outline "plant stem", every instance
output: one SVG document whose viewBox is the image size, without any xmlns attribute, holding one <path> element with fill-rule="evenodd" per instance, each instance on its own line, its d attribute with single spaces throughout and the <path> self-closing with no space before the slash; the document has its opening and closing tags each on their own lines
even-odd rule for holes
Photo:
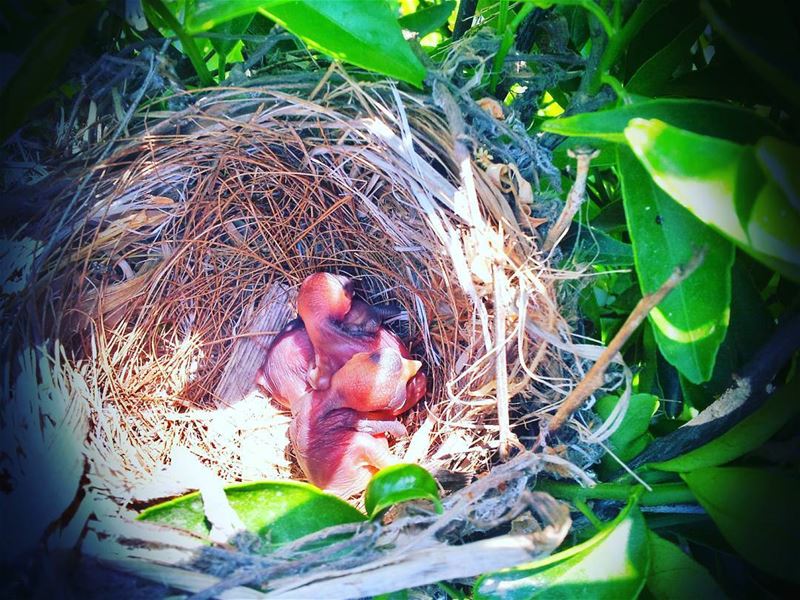
<svg viewBox="0 0 800 600">
<path fill-rule="evenodd" d="M 505 33 L 508 14 L 508 0 L 500 0 L 499 5 L 496 31 L 499 35 L 503 35 Z"/>
<path fill-rule="evenodd" d="M 555 497 L 573 502 L 584 501 L 589 499 L 627 501 L 633 493 L 641 492 L 639 503 L 644 506 L 652 506 L 674 504 L 696 503 L 695 496 L 683 482 L 658 484 L 652 486 L 652 491 L 645 490 L 644 486 L 612 483 L 604 483 L 591 487 L 583 487 L 579 485 L 548 480 L 541 480 L 537 483 L 536 490 L 548 492 Z"/>
<path fill-rule="evenodd" d="M 489 83 L 489 89 L 494 93 L 500 77 L 505 59 L 514 41 L 516 31 L 525 18 L 535 9 L 535 4 L 525 4 L 507 27 L 504 27 L 503 35 L 499 49 L 495 56 Z M 505 15 L 503 21 L 505 24 Z M 502 10 L 503 4 L 500 5 Z"/>
<path fill-rule="evenodd" d="M 181 43 L 184 52 L 191 62 L 201 82 L 205 86 L 213 86 L 215 82 L 204 61 L 193 38 L 187 34 L 185 30 L 175 17 L 165 5 L 162 0 L 146 0 L 151 7 L 166 24 L 169 28 L 173 30 Z"/>
<path fill-rule="evenodd" d="M 220 85 L 224 81 L 225 77 L 226 65 L 226 57 L 222 54 L 218 54 L 218 59 L 217 78 Z"/>
<path fill-rule="evenodd" d="M 603 522 L 597 517 L 588 505 L 585 500 L 577 499 L 573 501 L 574 506 L 589 520 L 592 525 L 596 530 L 600 531 L 604 526 Z"/>
<path fill-rule="evenodd" d="M 609 73 L 611 68 L 636 35 L 653 16 L 666 4 L 666 0 L 645 0 L 639 4 L 625 24 L 615 35 L 609 37 L 608 44 L 593 78 L 589 93 L 596 93 L 602 83 L 601 78 L 604 73 Z"/>
</svg>

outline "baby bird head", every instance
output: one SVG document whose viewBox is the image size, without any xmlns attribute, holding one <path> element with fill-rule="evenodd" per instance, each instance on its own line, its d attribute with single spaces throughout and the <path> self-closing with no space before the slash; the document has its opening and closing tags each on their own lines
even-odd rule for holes
<svg viewBox="0 0 800 600">
<path fill-rule="evenodd" d="M 392 348 L 383 348 L 378 351 L 357 353 L 333 376 L 331 388 L 347 396 L 349 405 L 359 405 L 370 410 L 392 410 L 400 407 L 405 403 L 407 382 L 418 372 L 422 365 L 421 361 L 404 359 L 399 352 Z"/>
<path fill-rule="evenodd" d="M 339 275 L 323 272 L 317 272 L 306 278 L 301 285 L 297 301 L 298 313 L 306 324 L 329 317 L 339 321 L 350 311 L 353 294 L 353 283 L 349 278 Z"/>
</svg>

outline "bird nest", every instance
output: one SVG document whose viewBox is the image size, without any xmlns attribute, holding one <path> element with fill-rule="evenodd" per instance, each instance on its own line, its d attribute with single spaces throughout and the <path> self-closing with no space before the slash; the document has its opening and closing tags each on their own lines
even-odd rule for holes
<svg viewBox="0 0 800 600">
<path fill-rule="evenodd" d="M 228 89 L 194 95 L 184 111 L 151 114 L 133 127 L 130 137 L 101 149 L 99 161 L 71 176 L 59 195 L 67 210 L 42 216 L 17 236 L 15 253 L 27 248 L 33 261 L 16 272 L 31 285 L 6 295 L 5 314 L 14 322 L 18 351 L 36 345 L 38 359 L 78 412 L 88 419 L 88 481 L 117 506 L 135 506 L 182 492 L 193 484 L 163 473 L 179 452 L 188 452 L 223 482 L 303 477 L 293 464 L 287 434 L 289 415 L 255 386 L 256 376 L 272 338 L 293 315 L 295 293 L 305 277 L 316 271 L 338 272 L 354 278 L 357 295 L 372 303 L 391 301 L 405 309 L 390 325 L 423 363 L 430 382 L 427 397 L 402 419 L 411 436 L 394 444 L 394 455 L 440 473 L 480 474 L 515 447 L 532 446 L 540 416 L 552 411 L 582 374 L 582 358 L 597 358 L 597 350 L 572 342 L 571 329 L 559 309 L 556 284 L 567 275 L 552 268 L 542 250 L 532 189 L 513 164 L 493 164 L 490 144 L 470 138 L 468 128 L 454 116 L 454 97 L 427 98 L 402 92 L 387 84 L 319 85 L 301 98 L 273 89 Z"/>
</svg>

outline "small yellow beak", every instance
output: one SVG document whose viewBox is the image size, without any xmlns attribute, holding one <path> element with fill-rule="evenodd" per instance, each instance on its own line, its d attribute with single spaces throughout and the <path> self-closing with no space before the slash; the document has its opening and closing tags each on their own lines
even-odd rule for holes
<svg viewBox="0 0 800 600">
<path fill-rule="evenodd" d="M 421 361 L 413 360 L 409 360 L 403 359 L 403 370 L 406 381 L 407 380 L 414 376 L 418 372 L 422 365 Z"/>
</svg>

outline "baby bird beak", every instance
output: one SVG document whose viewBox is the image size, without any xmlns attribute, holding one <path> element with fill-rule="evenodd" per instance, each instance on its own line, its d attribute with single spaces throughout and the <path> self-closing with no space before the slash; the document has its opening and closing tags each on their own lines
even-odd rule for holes
<svg viewBox="0 0 800 600">
<path fill-rule="evenodd" d="M 408 381 L 410 379 L 418 372 L 422 365 L 422 362 L 417 360 L 412 360 L 402 359 L 403 363 L 403 372 L 404 380 Z"/>
</svg>

